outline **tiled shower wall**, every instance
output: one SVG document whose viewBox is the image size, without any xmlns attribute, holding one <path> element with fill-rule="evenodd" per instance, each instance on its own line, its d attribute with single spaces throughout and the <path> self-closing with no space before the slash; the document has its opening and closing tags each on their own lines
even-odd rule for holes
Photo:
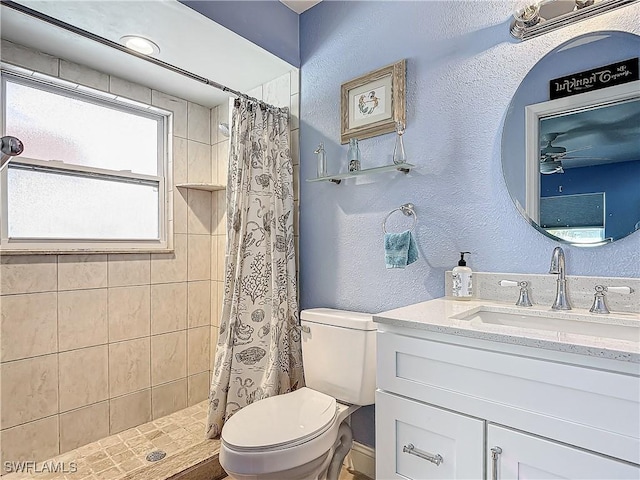
<svg viewBox="0 0 640 480">
<path fill-rule="evenodd" d="M 0 263 L 1 360 L 0 435 L 0 461 L 41 460 L 170 413 L 206 399 L 219 321 L 224 263 L 225 217 L 225 191 L 212 193 L 180 188 L 173 191 L 174 254 L 2 255 Z M 174 183 L 207 182 L 226 184 L 226 156 L 229 140 L 218 133 L 217 120 L 228 115 L 228 105 L 211 109 L 63 60 L 2 40 L 2 61 L 146 103 L 174 112 L 173 163 Z M 287 73 L 287 101 L 291 100 L 289 85 L 293 83 Z M 283 80 L 275 79 L 271 84 L 284 88 Z"/>
</svg>

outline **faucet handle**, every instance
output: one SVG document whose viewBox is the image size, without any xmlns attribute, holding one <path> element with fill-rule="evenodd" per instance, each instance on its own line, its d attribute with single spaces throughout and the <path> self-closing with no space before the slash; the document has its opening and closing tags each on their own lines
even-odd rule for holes
<svg viewBox="0 0 640 480">
<path fill-rule="evenodd" d="M 528 285 L 529 287 L 529 282 L 525 281 L 520 281 L 502 280 L 497 283 L 501 286 L 516 286 L 520 287 L 519 297 L 516 303 L 516 306 L 531 307 L 532 305 L 529 296 Z"/>
<path fill-rule="evenodd" d="M 609 314 L 610 312 L 606 303 L 605 292 L 612 292 L 616 293 L 629 294 L 634 293 L 634 289 L 630 287 L 626 286 L 617 286 L 609 287 L 601 285 L 596 285 L 595 288 L 594 301 L 589 311 L 592 313 L 601 314 Z"/>
</svg>

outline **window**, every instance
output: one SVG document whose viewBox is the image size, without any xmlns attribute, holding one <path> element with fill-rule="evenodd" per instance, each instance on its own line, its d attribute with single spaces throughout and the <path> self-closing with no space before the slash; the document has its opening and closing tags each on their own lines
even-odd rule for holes
<svg viewBox="0 0 640 480">
<path fill-rule="evenodd" d="M 24 143 L 24 152 L 11 160 L 0 176 L 1 228 L 2 251 L 120 251 L 166 249 L 168 245 L 168 193 L 167 178 L 169 151 L 169 112 L 38 74 L 29 76 L 2 70 L 2 93 L 3 135 L 15 136 Z"/>
</svg>

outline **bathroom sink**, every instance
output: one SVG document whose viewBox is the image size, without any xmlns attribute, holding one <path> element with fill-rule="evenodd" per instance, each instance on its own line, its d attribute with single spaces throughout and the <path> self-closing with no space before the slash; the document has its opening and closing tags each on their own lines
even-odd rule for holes
<svg viewBox="0 0 640 480">
<path fill-rule="evenodd" d="M 472 325 L 497 325 L 527 329 L 550 331 L 562 333 L 576 334 L 636 342 L 640 342 L 640 323 L 634 320 L 610 317 L 594 318 L 589 315 L 572 314 L 565 312 L 522 312 L 504 311 L 488 307 L 481 307 L 472 311 L 454 316 L 458 320 L 467 321 Z"/>
</svg>

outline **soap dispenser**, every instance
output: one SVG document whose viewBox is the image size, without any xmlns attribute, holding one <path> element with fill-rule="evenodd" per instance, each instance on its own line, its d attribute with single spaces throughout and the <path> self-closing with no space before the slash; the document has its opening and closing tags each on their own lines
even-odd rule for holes
<svg viewBox="0 0 640 480">
<path fill-rule="evenodd" d="M 469 254 L 472 252 L 460 252 L 461 257 L 457 264 L 459 265 L 452 269 L 452 294 L 455 300 L 469 300 L 473 297 L 472 269 L 466 266 L 466 262 L 464 258 L 464 254 Z"/>
</svg>

